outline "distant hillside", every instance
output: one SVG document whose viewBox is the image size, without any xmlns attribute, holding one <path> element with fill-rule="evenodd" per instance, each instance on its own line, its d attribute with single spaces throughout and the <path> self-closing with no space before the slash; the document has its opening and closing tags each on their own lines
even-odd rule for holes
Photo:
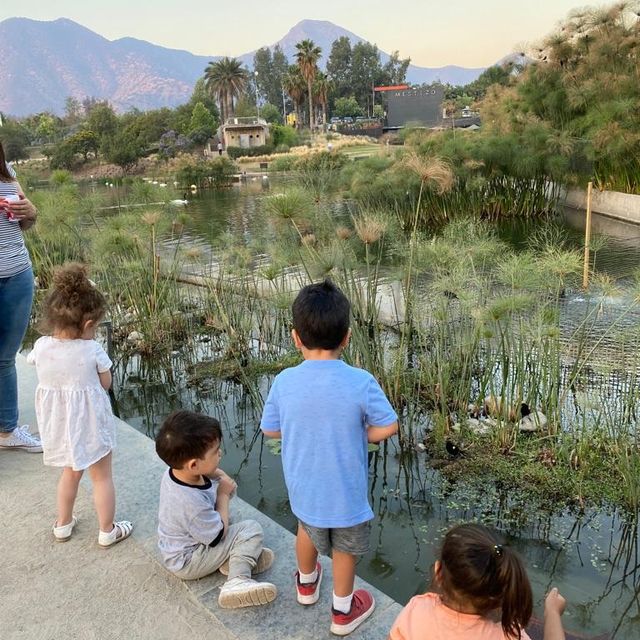
<svg viewBox="0 0 640 640">
<path fill-rule="evenodd" d="M 3 63 L 0 67 L 0 112 L 21 116 L 48 110 L 61 115 L 66 97 L 73 96 L 79 99 L 89 96 L 108 100 L 121 112 L 133 107 L 144 109 L 178 105 L 189 98 L 195 81 L 200 77 L 209 61 L 219 59 L 220 56 L 198 56 L 186 51 L 169 49 L 130 37 L 111 41 L 66 18 L 49 21 L 37 21 L 25 18 L 11 18 L 0 22 L 0 39 L 3 51 Z M 323 49 L 323 66 L 334 40 L 344 34 L 354 43 L 365 39 L 327 21 L 304 20 L 292 28 L 278 43 L 292 61 L 295 50 L 295 43 L 309 37 Z M 453 66 L 431 69 L 411 65 L 408 71 L 408 81 L 418 83 L 439 80 L 453 84 L 465 84 L 475 79 L 484 69 L 469 69 Z M 240 57 L 249 67 L 252 63 L 253 51 Z M 382 52 L 383 62 L 389 57 Z"/>
<path fill-rule="evenodd" d="M 15 115 L 25 115 L 45 110 L 62 113 L 66 96 L 106 98 L 120 111 L 135 107 L 143 109 L 165 106 L 175 106 L 187 100 L 195 82 L 210 59 L 183 51 L 169 49 L 131 38 L 110 41 L 70 20 L 60 19 L 50 22 L 43 22 L 20 18 L 11 18 L 0 23 L 0 39 L 3 51 L 3 63 L 0 67 L 0 84 L 3 88 L 0 98 L 0 110 Z"/>
</svg>

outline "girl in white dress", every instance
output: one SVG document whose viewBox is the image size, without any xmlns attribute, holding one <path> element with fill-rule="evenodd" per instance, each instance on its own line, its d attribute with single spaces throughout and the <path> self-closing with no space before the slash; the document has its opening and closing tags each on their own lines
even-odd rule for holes
<svg viewBox="0 0 640 640">
<path fill-rule="evenodd" d="M 95 340 L 96 329 L 106 312 L 106 300 L 86 276 L 85 267 L 71 262 L 57 270 L 54 275 L 53 286 L 44 303 L 44 326 L 49 334 L 38 339 L 27 360 L 36 366 L 39 383 L 36 390 L 36 414 L 44 451 L 44 464 L 63 468 L 57 487 L 57 519 L 53 527 L 54 538 L 59 541 L 68 541 L 77 522 L 73 508 L 83 471 L 87 468 L 92 482 L 94 501 L 99 523 L 98 544 L 104 548 L 128 538 L 134 526 L 128 521 L 115 522 L 115 493 L 111 470 L 112 450 L 115 444 L 115 422 L 107 393 L 112 381 L 110 369 L 113 364 L 103 349 Z"/>
</svg>

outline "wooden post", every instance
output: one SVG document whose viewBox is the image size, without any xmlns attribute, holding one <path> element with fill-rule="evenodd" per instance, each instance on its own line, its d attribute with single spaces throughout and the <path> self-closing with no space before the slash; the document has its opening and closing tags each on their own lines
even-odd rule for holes
<svg viewBox="0 0 640 640">
<path fill-rule="evenodd" d="M 592 188 L 593 184 L 590 180 L 588 184 L 587 195 L 586 220 L 585 237 L 584 260 L 583 275 L 583 288 L 587 290 L 589 282 L 589 259 L 590 249 L 591 227 L 591 215 L 592 193 Z"/>
</svg>

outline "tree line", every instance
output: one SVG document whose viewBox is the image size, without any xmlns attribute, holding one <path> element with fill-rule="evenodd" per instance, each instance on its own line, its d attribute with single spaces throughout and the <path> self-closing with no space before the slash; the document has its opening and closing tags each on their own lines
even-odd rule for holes
<svg viewBox="0 0 640 640">
<path fill-rule="evenodd" d="M 373 87 L 377 85 L 405 83 L 410 58 L 401 59 L 397 51 L 392 54 L 387 62 L 382 63 L 380 51 L 376 45 L 365 42 L 351 43 L 347 37 L 343 36 L 333 42 L 324 72 L 318 66 L 323 50 L 308 38 L 296 44 L 295 62 L 290 64 L 280 46 L 260 48 L 254 55 L 252 72 L 237 59 L 226 57 L 210 63 L 204 71 L 205 86 L 216 100 L 223 119 L 233 116 L 255 114 L 259 104 L 262 117 L 282 123 L 286 113 L 293 112 L 299 125 L 305 122 L 312 130 L 318 123 L 327 124 L 327 114 L 336 110 L 342 115 L 374 115 Z"/>
<path fill-rule="evenodd" d="M 220 118 L 217 105 L 205 87 L 204 79 L 199 79 L 188 102 L 175 108 L 163 108 L 146 111 L 133 109 L 123 114 L 117 114 L 108 102 L 91 98 L 80 101 L 72 97 L 67 98 L 63 117 L 46 112 L 21 119 L 5 118 L 0 133 L 8 160 L 28 158 L 28 146 L 41 146 L 43 154 L 48 157 L 52 169 L 74 169 L 92 159 L 102 158 L 121 167 L 125 172 L 131 169 L 139 159 L 154 152 L 165 158 L 174 157 L 177 153 L 202 145 L 215 134 Z"/>
</svg>

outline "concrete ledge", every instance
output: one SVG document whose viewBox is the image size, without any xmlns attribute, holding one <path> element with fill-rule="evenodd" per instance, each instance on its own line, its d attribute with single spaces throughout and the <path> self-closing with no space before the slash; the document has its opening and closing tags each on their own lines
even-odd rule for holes
<svg viewBox="0 0 640 640">
<path fill-rule="evenodd" d="M 640 224 L 640 195 L 628 194 L 611 191 L 599 191 L 595 188 L 592 193 L 592 212 L 620 220 L 636 224 Z M 568 189 L 564 195 L 564 202 L 566 206 L 576 209 L 586 210 L 587 202 L 587 193 L 586 189 Z"/>
<path fill-rule="evenodd" d="M 265 530 L 265 543 L 276 552 L 276 562 L 264 577 L 278 586 L 277 601 L 265 606 L 238 610 L 219 609 L 216 598 L 224 577 L 217 573 L 197 581 L 183 582 L 166 572 L 158 562 L 156 543 L 157 509 L 160 477 L 166 467 L 156 456 L 152 441 L 122 421 L 118 426 L 118 446 L 114 455 L 114 479 L 116 484 L 118 517 L 131 519 L 136 526 L 132 538 L 106 551 L 97 547 L 97 525 L 88 481 L 83 480 L 75 511 L 80 519 L 72 539 L 64 544 L 54 542 L 50 529 L 55 517 L 55 487 L 59 471 L 42 465 L 41 455 L 0 450 L 0 508 L 4 522 L 3 558 L 0 567 L 0 637 L 4 640 L 77 638 L 86 639 L 139 639 L 213 638 L 217 640 L 306 639 L 334 638 L 329 632 L 332 576 L 330 560 L 322 559 L 326 573 L 319 604 L 305 608 L 297 604 L 292 580 L 295 570 L 294 535 L 237 497 L 231 502 L 234 519 L 251 518 L 258 520 Z M 384 640 L 401 606 L 379 591 L 358 579 L 357 586 L 372 589 L 378 608 L 370 620 L 349 637 L 355 640 Z M 34 370 L 18 357 L 21 421 L 35 425 L 32 397 L 36 382 Z"/>
</svg>

